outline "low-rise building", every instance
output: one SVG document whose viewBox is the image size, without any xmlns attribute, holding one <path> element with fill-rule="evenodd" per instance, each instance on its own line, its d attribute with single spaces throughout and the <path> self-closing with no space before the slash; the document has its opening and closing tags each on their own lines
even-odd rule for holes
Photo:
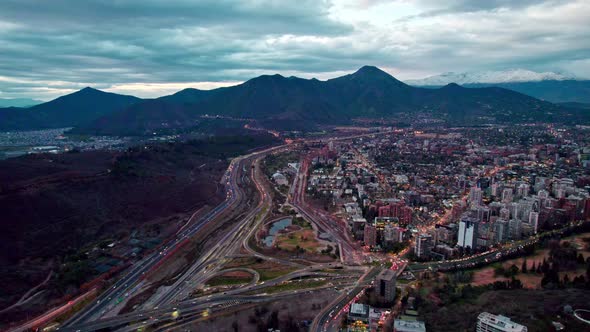
<svg viewBox="0 0 590 332">
<path fill-rule="evenodd" d="M 394 322 L 394 326 L 393 331 L 396 332 L 426 332 L 426 330 L 425 323 L 421 321 L 412 321 L 401 319 L 395 319 Z"/>
<path fill-rule="evenodd" d="M 476 328 L 476 332 L 527 332 L 527 327 L 523 325 L 514 322 L 508 317 L 500 315 L 495 315 L 487 312 L 483 312 L 479 314 Z"/>
<path fill-rule="evenodd" d="M 360 321 L 366 324 L 370 323 L 369 322 L 369 311 L 370 307 L 368 305 L 354 302 L 356 303 L 351 304 L 349 309 L 348 316 L 348 320 L 350 323 Z"/>
</svg>

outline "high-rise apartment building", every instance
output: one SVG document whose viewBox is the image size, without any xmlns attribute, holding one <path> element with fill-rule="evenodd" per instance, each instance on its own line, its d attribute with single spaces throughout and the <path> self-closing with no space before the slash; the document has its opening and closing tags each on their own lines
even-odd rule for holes
<svg viewBox="0 0 590 332">
<path fill-rule="evenodd" d="M 376 228 L 375 226 L 370 224 L 366 224 L 364 230 L 364 239 L 365 245 L 370 246 L 375 246 L 376 244 L 377 233 Z"/>
<path fill-rule="evenodd" d="M 415 255 L 420 258 L 428 257 L 429 256 L 434 245 L 433 237 L 429 234 L 422 233 L 424 234 L 419 234 L 415 242 Z"/>
<path fill-rule="evenodd" d="M 464 248 L 468 247 L 475 248 L 475 246 L 477 235 L 477 219 L 469 217 L 463 217 L 459 224 L 458 243 L 457 245 Z"/>
<path fill-rule="evenodd" d="M 381 302 L 388 303 L 393 302 L 395 298 L 396 292 L 396 276 L 395 272 L 389 269 L 385 269 L 379 274 L 376 279 L 376 285 L 377 297 Z"/>
</svg>

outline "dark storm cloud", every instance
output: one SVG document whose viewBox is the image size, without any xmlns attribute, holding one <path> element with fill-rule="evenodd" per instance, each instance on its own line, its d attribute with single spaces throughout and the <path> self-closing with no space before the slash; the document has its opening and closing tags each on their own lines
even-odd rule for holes
<svg viewBox="0 0 590 332">
<path fill-rule="evenodd" d="M 0 43 L 2 47 L 0 66 L 0 76 L 40 82 L 40 86 L 48 81 L 68 81 L 73 89 L 84 83 L 101 84 L 135 82 L 181 82 L 235 80 L 244 80 L 248 71 L 288 68 L 294 70 L 298 64 L 297 56 L 273 53 L 265 44 L 265 39 L 273 36 L 294 35 L 336 36 L 351 33 L 352 26 L 328 18 L 329 3 L 321 1 L 280 2 L 276 1 L 94 1 L 55 1 L 7 0 L 0 3 Z M 28 86 L 35 83 L 11 82 L 5 79 L 0 81 L 0 92 L 14 91 L 11 85 Z M 245 74 L 236 74 L 228 77 L 226 73 L 241 69 Z"/>
<path fill-rule="evenodd" d="M 212 0 L 127 1 L 3 0 L 0 4 L 0 97 L 30 97 L 47 99 L 89 85 L 99 88 L 147 96 L 173 92 L 184 84 L 219 83 L 239 82 L 264 73 L 326 78 L 352 71 L 365 64 L 381 66 L 395 74 L 408 72 L 434 74 L 447 71 L 481 70 L 516 68 L 551 70 L 564 69 L 590 74 L 590 32 L 588 28 L 590 5 L 582 0 L 556 1 L 529 1 L 406 0 L 390 1 L 368 0 L 299 1 L 253 0 L 246 1 Z M 403 14 L 396 15 L 398 8 L 412 7 Z"/>
</svg>

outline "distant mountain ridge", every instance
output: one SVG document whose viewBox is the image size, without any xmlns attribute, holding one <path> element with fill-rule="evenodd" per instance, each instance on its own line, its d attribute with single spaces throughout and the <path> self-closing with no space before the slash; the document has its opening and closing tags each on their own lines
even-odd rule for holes
<svg viewBox="0 0 590 332">
<path fill-rule="evenodd" d="M 4 108 L 0 108 L 0 130 L 23 130 L 66 127 L 70 127 L 82 125 L 115 111 L 120 110 L 140 101 L 141 99 L 133 96 L 121 95 L 102 91 L 88 87 L 73 93 L 59 97 L 51 101 L 27 108 L 20 108 L 14 107 Z"/>
<path fill-rule="evenodd" d="M 510 69 L 512 70 L 496 71 L 468 72 L 458 73 L 450 72 L 428 77 L 423 79 L 407 80 L 405 83 L 416 86 L 443 86 L 451 83 L 455 83 L 461 85 L 479 83 L 489 84 L 490 83 L 505 83 L 528 82 L 553 81 L 576 80 L 577 78 L 572 75 L 552 72 L 538 72 L 522 69 Z"/>
<path fill-rule="evenodd" d="M 466 84 L 462 86 L 470 88 L 492 87 L 493 86 L 513 90 L 536 98 L 554 103 L 561 103 L 572 102 L 577 103 L 590 103 L 590 80 L 565 80 L 561 81 L 547 80 L 546 81 L 532 82 L 497 83 L 488 83 L 490 84 L 480 83 Z"/>
<path fill-rule="evenodd" d="M 402 114 L 411 114 L 417 112 L 428 112 L 450 123 L 465 124 L 501 122 L 565 121 L 579 118 L 582 114 L 571 111 L 567 112 L 558 106 L 513 91 L 495 87 L 471 89 L 452 84 L 437 89 L 419 88 L 408 85 L 376 67 L 365 66 L 354 73 L 325 81 L 277 75 L 262 75 L 235 86 L 205 91 L 193 89 L 183 90 L 176 94 L 138 103 L 120 112 L 116 112 L 76 129 L 76 132 L 111 135 L 124 135 L 146 134 L 153 131 L 192 127 L 202 115 L 215 115 L 251 119 L 261 126 L 278 129 L 312 129 L 319 124 L 346 124 L 357 118 L 394 118 Z"/>
<path fill-rule="evenodd" d="M 564 103 L 569 102 L 586 103 L 590 103 L 590 80 L 579 79 L 572 75 L 550 72 L 545 72 L 541 73 L 519 69 L 517 70 L 474 73 L 447 73 L 418 80 L 407 80 L 406 83 L 414 86 L 421 87 L 438 88 L 450 83 L 456 83 L 468 88 L 495 87 L 499 87 L 519 92 L 536 98 L 554 103 Z"/>
<path fill-rule="evenodd" d="M 29 98 L 0 98 L 0 107 L 30 107 L 39 104 L 43 103 L 43 101 L 31 99 Z"/>
</svg>

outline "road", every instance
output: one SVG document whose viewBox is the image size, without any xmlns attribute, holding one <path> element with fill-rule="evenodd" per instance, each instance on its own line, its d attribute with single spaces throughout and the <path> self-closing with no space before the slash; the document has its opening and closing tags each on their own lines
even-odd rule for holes
<svg viewBox="0 0 590 332">
<path fill-rule="evenodd" d="M 312 323 L 309 331 L 337 331 L 338 329 L 339 321 L 337 322 L 336 318 L 340 312 L 364 290 L 370 285 L 372 281 L 383 269 L 380 265 L 379 267 L 374 267 L 365 274 L 362 278 L 358 280 L 354 287 L 350 290 L 344 293 L 333 301 L 330 305 L 325 307 L 316 317 Z"/>
<path fill-rule="evenodd" d="M 532 245 L 538 242 L 541 238 L 554 235 L 559 235 L 568 229 L 571 229 L 584 223 L 584 221 L 576 221 L 563 228 L 544 232 L 523 240 L 515 241 L 507 243 L 498 248 L 491 249 L 485 252 L 458 259 L 421 263 L 414 263 L 409 265 L 408 269 L 412 271 L 421 271 L 429 269 L 435 270 L 438 269 L 465 269 L 472 268 L 478 265 L 491 263 L 495 261 L 501 260 L 504 256 L 512 254 L 526 246 Z"/>
<path fill-rule="evenodd" d="M 235 208 L 243 201 L 243 193 L 238 184 L 244 164 L 253 159 L 279 149 L 283 149 L 287 146 L 282 145 L 238 157 L 232 160 L 224 177 L 227 187 L 226 200 L 197 221 L 186 227 L 162 246 L 160 251 L 153 252 L 130 268 L 110 289 L 102 294 L 90 305 L 70 319 L 64 325 L 65 327 L 72 326 L 97 319 L 113 308 L 123 299 L 134 295 L 137 290 L 136 284 L 143 279 L 146 274 L 172 256 L 181 246 L 224 212 Z M 173 299 L 178 292 L 175 294 L 165 299 Z M 228 233 L 228 237 L 235 232 Z M 178 290 L 178 286 L 173 289 Z"/>
<path fill-rule="evenodd" d="M 307 220 L 314 223 L 325 232 L 329 233 L 335 242 L 339 245 L 341 260 L 352 265 L 362 263 L 362 259 L 359 259 L 357 253 L 360 252 L 358 247 L 350 239 L 345 225 L 340 222 L 335 220 L 330 216 L 325 213 L 316 210 L 304 202 L 305 190 L 307 181 L 307 177 L 309 165 L 309 160 L 305 158 L 300 165 L 298 173 L 296 177 L 294 185 L 295 189 L 293 194 L 289 196 L 288 201 Z"/>
</svg>

